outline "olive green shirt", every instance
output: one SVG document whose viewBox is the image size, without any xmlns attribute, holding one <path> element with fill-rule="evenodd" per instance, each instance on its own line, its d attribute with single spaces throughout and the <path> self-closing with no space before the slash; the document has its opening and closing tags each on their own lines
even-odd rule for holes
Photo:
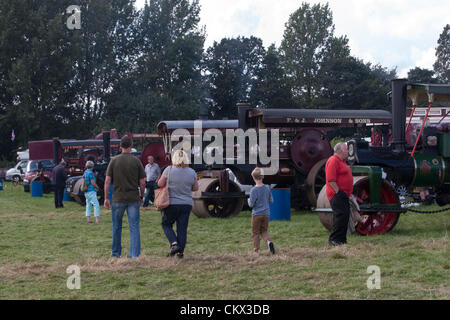
<svg viewBox="0 0 450 320">
<path fill-rule="evenodd" d="M 123 153 L 112 158 L 107 168 L 106 175 L 111 177 L 111 182 L 113 186 L 113 193 L 112 200 L 113 202 L 132 203 L 140 201 L 139 188 L 140 180 L 146 177 L 143 165 L 139 159 L 130 153 Z"/>
</svg>

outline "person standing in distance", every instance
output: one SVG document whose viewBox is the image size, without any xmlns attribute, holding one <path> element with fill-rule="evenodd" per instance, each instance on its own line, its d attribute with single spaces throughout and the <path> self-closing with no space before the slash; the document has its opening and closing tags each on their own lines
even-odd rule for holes
<svg viewBox="0 0 450 320">
<path fill-rule="evenodd" d="M 132 148 L 132 139 L 128 136 L 123 136 L 120 143 L 121 154 L 111 159 L 106 172 L 104 192 L 104 208 L 111 209 L 112 223 L 112 246 L 111 257 L 120 258 L 122 248 L 121 244 L 122 224 L 124 212 L 127 211 L 130 233 L 130 241 L 129 258 L 137 258 L 140 254 L 140 231 L 139 227 L 140 217 L 140 209 L 145 189 L 145 182 L 146 178 L 144 169 L 140 160 L 131 154 Z M 113 188 L 112 205 L 110 202 L 108 194 L 112 182 Z"/>
<path fill-rule="evenodd" d="M 346 161 L 348 154 L 348 148 L 346 143 L 340 141 L 334 148 L 334 155 L 329 158 L 325 166 L 326 182 L 326 193 L 327 197 L 330 202 L 333 213 L 333 226 L 329 238 L 329 244 L 335 246 L 341 245 L 347 243 L 347 238 L 346 238 L 350 212 L 349 196 L 350 196 L 353 190 L 353 179 L 352 172 Z"/>
<path fill-rule="evenodd" d="M 97 192 L 99 188 L 96 182 L 96 178 L 93 172 L 94 165 L 94 161 L 88 160 L 85 165 L 86 169 L 83 175 L 83 179 L 84 178 L 89 189 L 85 192 L 86 204 L 86 212 L 87 222 L 90 223 L 92 222 L 90 218 L 92 206 L 94 207 L 94 215 L 97 223 L 99 223 L 100 211 L 100 207 L 97 196 Z"/>
<path fill-rule="evenodd" d="M 65 163 L 64 159 L 62 159 L 59 164 L 52 169 L 52 183 L 54 186 L 54 196 L 55 208 L 62 208 L 64 207 L 63 202 L 63 200 L 65 185 L 67 178 L 67 174 L 65 171 Z"/>
<path fill-rule="evenodd" d="M 154 162 L 154 157 L 152 156 L 148 156 L 147 161 L 148 159 L 148 163 L 145 167 L 146 179 L 146 194 L 145 192 L 143 207 L 147 207 L 149 204 L 150 200 L 153 204 L 154 198 L 154 191 L 157 187 L 158 189 L 157 182 L 161 175 L 161 170 L 157 163 Z"/>
</svg>

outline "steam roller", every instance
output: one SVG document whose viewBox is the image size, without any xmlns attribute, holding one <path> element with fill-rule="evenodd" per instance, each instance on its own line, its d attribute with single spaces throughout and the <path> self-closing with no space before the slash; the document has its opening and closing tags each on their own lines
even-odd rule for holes
<svg viewBox="0 0 450 320">
<path fill-rule="evenodd" d="M 86 202 L 84 195 L 84 193 L 79 189 L 81 189 L 82 181 L 83 183 L 82 179 L 78 179 L 75 183 L 75 184 L 71 193 L 72 198 L 79 204 L 84 206 Z"/>
<path fill-rule="evenodd" d="M 400 202 L 393 188 L 389 182 L 385 180 L 381 181 L 379 197 L 379 202 L 375 204 L 372 203 L 370 197 L 370 180 L 368 176 L 353 176 L 353 193 L 357 200 L 360 207 L 360 213 L 363 217 L 363 222 L 357 222 L 355 228 L 356 232 L 362 235 L 376 235 L 383 234 L 392 230 L 398 222 L 401 210 L 399 210 Z M 322 187 L 317 200 L 317 208 L 318 216 L 321 222 L 326 229 L 331 230 L 333 225 L 333 213 L 328 199 L 326 195 L 326 186 Z"/>
<path fill-rule="evenodd" d="M 306 194 L 309 202 L 312 206 L 316 206 L 316 204 L 319 194 L 326 182 L 325 171 L 325 167 L 328 157 L 319 161 L 312 167 L 307 176 L 306 183 L 307 187 L 306 190 Z"/>
<path fill-rule="evenodd" d="M 239 214 L 243 207 L 245 199 L 245 194 L 236 183 L 228 180 L 224 182 L 223 179 L 217 178 L 202 178 L 198 180 L 199 188 L 198 190 L 192 193 L 194 204 L 192 210 L 197 217 L 202 218 L 214 217 L 221 218 L 226 218 Z"/>
</svg>

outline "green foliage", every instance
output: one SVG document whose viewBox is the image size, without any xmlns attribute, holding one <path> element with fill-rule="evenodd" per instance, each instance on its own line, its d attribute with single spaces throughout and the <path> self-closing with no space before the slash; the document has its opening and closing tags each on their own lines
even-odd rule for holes
<svg viewBox="0 0 450 320">
<path fill-rule="evenodd" d="M 282 54 L 282 64 L 289 80 L 293 91 L 293 96 L 299 106 L 308 106 L 316 95 L 315 89 L 318 87 L 318 76 L 321 65 L 325 59 L 334 34 L 334 25 L 332 19 L 332 13 L 327 4 L 323 5 L 319 4 L 311 5 L 308 3 L 302 3 L 302 6 L 291 15 L 286 27 L 280 49 Z"/>
<path fill-rule="evenodd" d="M 69 138 L 85 138 L 93 133 L 95 124 L 104 112 L 106 97 L 114 85 L 115 79 L 119 79 L 129 69 L 130 45 L 125 39 L 129 36 L 134 13 L 134 0 L 115 0 L 81 1 L 80 5 L 82 14 L 81 30 L 69 30 L 66 26 L 66 8 L 74 2 L 66 0 L 60 1 L 30 2 L 26 1 L 0 1 L 1 31 L 0 60 L 10 62 L 0 65 L 0 87 L 3 91 L 0 97 L 0 127 L 9 133 L 15 128 L 17 144 L 26 145 L 29 140 L 47 139 L 52 137 Z M 13 146 L 5 154 L 11 158 Z"/>
<path fill-rule="evenodd" d="M 140 132 L 154 132 L 157 123 L 164 119 L 188 119 L 195 118 L 198 112 L 198 106 L 202 103 L 201 88 L 201 63 L 205 36 L 204 31 L 199 28 L 199 6 L 198 1 L 153 0 L 146 4 L 139 14 L 136 24 L 136 48 L 139 53 L 134 67 L 127 77 L 118 79 L 116 87 L 107 100 L 108 104 L 105 117 L 105 123 L 113 123 L 119 131 Z"/>
<path fill-rule="evenodd" d="M 14 167 L 14 166 L 16 163 L 12 161 L 10 161 L 6 159 L 3 157 L 1 157 L 0 160 L 0 168 L 5 168 Z"/>
<path fill-rule="evenodd" d="M 450 83 L 450 26 L 448 23 L 444 28 L 438 40 L 438 46 L 436 49 L 436 55 L 437 59 L 434 65 L 434 70 L 438 79 L 442 83 Z"/>
<path fill-rule="evenodd" d="M 334 148 L 335 145 L 341 142 L 345 142 L 345 143 L 349 141 L 352 138 L 350 137 L 346 137 L 336 136 L 338 137 L 334 137 L 330 142 L 331 147 Z"/>
<path fill-rule="evenodd" d="M 437 80 L 434 75 L 434 71 L 417 67 L 412 69 L 408 72 L 408 80 L 409 82 L 418 83 L 437 83 Z"/>
<path fill-rule="evenodd" d="M 85 137 L 89 134 L 97 133 L 102 125 L 101 121 L 107 111 L 107 102 L 120 84 L 120 80 L 126 78 L 134 66 L 138 52 L 136 48 L 135 29 L 135 20 L 137 16 L 134 6 L 134 0 L 117 0 L 113 1 L 101 0 L 93 2 L 86 0 L 81 2 L 82 22 L 81 29 L 74 32 L 79 38 L 79 44 L 77 48 L 79 55 L 76 63 L 74 80 L 77 85 L 74 104 L 71 106 L 79 121 L 83 126 L 79 133 Z"/>
<path fill-rule="evenodd" d="M 290 108 L 295 107 L 292 97 L 291 88 L 290 88 L 284 71 L 281 66 L 280 59 L 280 55 L 275 46 L 272 43 L 263 59 L 261 67 L 256 69 L 254 83 L 250 95 L 250 103 L 252 106 L 264 108 Z"/>
<path fill-rule="evenodd" d="M 378 65 L 373 66 L 369 63 L 364 64 L 363 61 L 349 56 L 341 59 L 333 60 L 330 64 L 326 64 L 321 71 L 322 75 L 322 86 L 321 95 L 314 99 L 312 103 L 313 107 L 328 109 L 380 109 L 384 108 L 389 109 L 386 93 L 390 91 L 390 80 L 396 77 L 395 70 L 389 71 Z"/>
<path fill-rule="evenodd" d="M 390 80 L 396 77 L 396 71 L 386 69 L 378 65 L 372 65 L 350 56 L 350 49 L 348 45 L 348 39 L 344 36 L 339 38 L 334 36 L 334 28 L 332 13 L 327 4 L 323 5 L 317 4 L 312 6 L 304 2 L 301 7 L 291 16 L 287 25 L 281 47 L 282 65 L 287 74 L 288 79 L 296 105 L 305 108 L 332 109 L 373 109 L 385 108 L 387 104 L 386 94 L 390 89 Z"/>
<path fill-rule="evenodd" d="M 210 106 L 210 113 L 214 118 L 219 119 L 226 117 L 230 119 L 237 119 L 237 114 L 236 103 L 240 101 L 249 101 L 254 83 L 254 79 L 262 63 L 265 54 L 265 50 L 262 44 L 262 40 L 255 37 L 237 37 L 239 38 L 223 39 L 220 43 L 214 42 L 213 46 L 207 49 L 205 60 L 206 67 L 209 73 L 207 77 L 209 86 L 209 92 L 212 100 Z"/>
<path fill-rule="evenodd" d="M 365 109 L 389 108 L 386 93 L 390 91 L 390 80 L 396 77 L 396 69 L 389 70 L 379 65 L 373 65 L 351 56 L 347 36 L 334 36 L 333 16 L 328 4 L 310 4 L 305 2 L 289 17 L 279 49 L 272 44 L 266 51 L 260 38 L 252 37 L 225 38 L 204 49 L 206 30 L 200 24 L 200 0 L 149 0 L 139 12 L 134 8 L 135 0 L 81 0 L 77 2 L 81 9 L 81 30 L 70 30 L 65 26 L 68 15 L 65 11 L 74 1 L 66 0 L 33 1 L 21 0 L 10 1 L 0 0 L 0 156 L 12 160 L 19 145 L 26 148 L 28 141 L 56 137 L 81 139 L 90 137 L 105 128 L 117 128 L 120 134 L 127 132 L 155 132 L 156 123 L 163 120 L 196 119 L 200 113 L 216 119 L 235 119 L 237 115 L 236 102 L 247 101 L 254 107 L 273 108 Z M 446 25 L 441 35 L 436 50 L 435 79 L 432 71 L 418 68 L 410 70 L 409 80 L 421 82 L 449 82 L 449 50 L 450 26 Z M 16 140 L 12 143 L 9 136 L 14 128 Z"/>
</svg>

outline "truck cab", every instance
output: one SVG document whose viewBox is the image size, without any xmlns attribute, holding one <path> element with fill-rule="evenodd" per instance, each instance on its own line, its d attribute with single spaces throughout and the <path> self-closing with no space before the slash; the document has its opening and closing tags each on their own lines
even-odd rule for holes
<svg viewBox="0 0 450 320">
<path fill-rule="evenodd" d="M 28 160 L 20 160 L 14 167 L 10 169 L 6 172 L 5 180 L 8 181 L 22 181 L 24 178 L 25 172 L 28 162 Z"/>
</svg>

